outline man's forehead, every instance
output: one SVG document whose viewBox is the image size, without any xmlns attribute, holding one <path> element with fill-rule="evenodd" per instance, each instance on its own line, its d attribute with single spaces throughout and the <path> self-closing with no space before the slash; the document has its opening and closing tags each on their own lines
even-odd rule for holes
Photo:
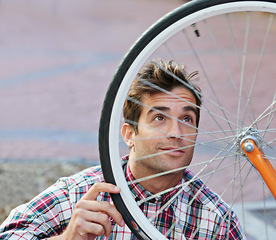
<svg viewBox="0 0 276 240">
<path fill-rule="evenodd" d="M 141 102 L 151 104 L 155 104 L 159 102 L 175 102 L 190 103 L 195 104 L 196 102 L 196 100 L 194 96 L 191 91 L 184 87 L 177 87 L 169 91 L 160 92 L 152 93 L 146 93 L 141 96 Z"/>
</svg>

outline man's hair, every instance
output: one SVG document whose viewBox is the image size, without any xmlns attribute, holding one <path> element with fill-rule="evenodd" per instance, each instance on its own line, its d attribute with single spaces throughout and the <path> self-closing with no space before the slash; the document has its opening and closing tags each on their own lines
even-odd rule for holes
<svg viewBox="0 0 276 240">
<path fill-rule="evenodd" d="M 161 88 L 167 91 L 172 91 L 176 87 L 182 87 L 189 90 L 195 98 L 196 102 L 196 107 L 197 111 L 196 116 L 196 126 L 198 127 L 200 116 L 200 107 L 202 103 L 201 96 L 201 91 L 199 87 L 191 83 L 191 79 L 198 73 L 196 72 L 189 74 L 184 70 L 184 66 L 182 64 L 181 66 L 172 61 L 165 62 L 161 61 L 151 61 L 147 63 L 137 75 L 137 76 L 133 82 L 128 93 L 128 96 L 124 104 L 123 113 L 125 121 L 129 123 L 134 128 L 136 135 L 138 132 L 138 121 L 140 117 L 142 109 L 142 105 L 141 104 L 143 95 L 148 94 L 153 94 L 162 92 Z"/>
</svg>

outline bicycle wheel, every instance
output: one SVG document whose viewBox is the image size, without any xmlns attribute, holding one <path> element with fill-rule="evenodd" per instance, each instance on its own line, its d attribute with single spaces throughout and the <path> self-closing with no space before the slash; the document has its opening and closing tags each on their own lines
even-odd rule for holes
<svg viewBox="0 0 276 240">
<path fill-rule="evenodd" d="M 188 72 L 198 71 L 197 85 L 202 89 L 203 101 L 201 108 L 201 119 L 199 124 L 194 156 L 192 162 L 188 168 L 210 188 L 220 195 L 237 214 L 248 237 L 254 236 L 254 239 L 272 239 L 275 233 L 275 227 L 270 214 L 276 207 L 274 199 L 255 169 L 242 151 L 240 146 L 241 138 L 249 133 L 260 140 L 260 145 L 275 169 L 276 130 L 275 111 L 276 97 L 274 77 L 276 73 L 274 65 L 276 58 L 276 23 L 274 19 L 276 8 L 276 1 L 225 1 L 217 0 L 203 1 L 199 0 L 187 3 L 168 14 L 151 27 L 132 47 L 121 63 L 111 83 L 103 106 L 99 132 L 99 146 L 101 163 L 104 175 L 106 181 L 118 185 L 122 190 L 121 194 L 112 196 L 114 203 L 124 217 L 125 221 L 133 233 L 140 239 L 166 239 L 170 233 L 159 232 L 147 217 L 141 211 L 132 195 L 125 177 L 121 158 L 128 150 L 123 143 L 120 133 L 120 129 L 124 121 L 122 114 L 123 106 L 129 89 L 133 81 L 144 64 L 153 59 L 174 60 L 178 63 L 186 65 Z M 196 236 L 196 230 L 191 236 Z"/>
</svg>

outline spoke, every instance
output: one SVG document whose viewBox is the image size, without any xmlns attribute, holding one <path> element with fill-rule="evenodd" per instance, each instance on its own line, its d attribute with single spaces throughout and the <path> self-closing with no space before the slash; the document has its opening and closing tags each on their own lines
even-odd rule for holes
<svg viewBox="0 0 276 240">
<path fill-rule="evenodd" d="M 140 81 L 163 92 L 176 98 L 192 105 L 193 106 L 205 111 L 217 122 L 214 117 L 216 117 L 224 121 L 229 124 L 231 124 L 240 129 L 240 126 L 235 123 L 231 121 L 226 118 L 224 118 L 215 113 L 208 110 L 204 104 L 204 108 L 196 105 L 196 104 L 191 103 L 186 100 L 183 99 L 178 96 L 175 95 L 169 91 L 163 89 L 154 84 L 151 83 L 146 80 L 142 79 L 140 79 Z M 183 85 L 191 87 L 189 85 L 182 80 L 176 76 L 172 74 L 172 76 L 183 83 Z M 134 99 L 128 98 L 128 100 L 135 102 L 138 104 L 144 105 L 139 101 Z M 229 112 L 227 112 L 230 116 L 238 120 L 239 119 Z M 225 133 L 225 130 L 221 128 L 221 132 Z M 231 127 L 231 131 L 233 132 L 234 135 L 234 133 Z M 171 73 L 169 72 L 167 73 L 171 75 Z M 194 91 L 197 91 L 195 88 Z M 160 68 L 162 68 L 161 65 Z M 163 69 L 164 71 L 166 70 L 164 69 Z M 217 124 L 219 125 L 218 122 Z"/>
<path fill-rule="evenodd" d="M 244 82 L 244 74 L 246 62 L 247 50 L 248 39 L 250 26 L 251 15 L 250 11 L 247 16 L 246 26 L 245 35 L 244 45 L 243 54 L 242 62 L 241 73 L 241 78 L 239 92 L 239 96 L 238 109 L 237 114 L 239 120 L 240 118 L 240 114 L 242 97 L 242 93 Z"/>
<path fill-rule="evenodd" d="M 233 138 L 234 136 L 228 135 L 230 136 L 228 136 L 221 138 L 216 137 L 216 139 L 205 142 L 198 142 L 194 144 L 195 145 L 190 145 L 190 147 L 200 146 L 204 146 L 205 145 L 214 149 L 216 149 L 220 150 L 220 148 L 208 144 L 213 144 L 217 142 L 225 141 L 225 140 Z M 214 134 L 218 134 L 222 132 L 220 131 L 215 131 L 211 132 L 200 132 L 192 134 L 182 135 L 176 137 L 180 137 L 178 138 L 185 140 L 190 140 L 186 138 L 184 137 L 186 136 L 191 136 L 196 135 L 198 136 L 203 135 L 208 135 L 214 137 Z M 144 138 L 137 138 L 137 141 L 140 141 L 150 139 L 161 139 L 167 136 L 167 132 L 159 130 L 155 130 L 165 135 L 161 136 Z M 276 130 L 276 129 L 267 129 L 265 130 L 259 130 L 260 133 L 264 133 L 269 131 L 270 132 L 275 132 Z M 274 140 L 271 141 L 266 143 L 264 140 L 263 142 L 268 146 L 276 141 Z M 138 123 L 129 120 L 125 122 L 127 122 L 134 125 L 138 125 Z M 150 156 L 147 156 L 140 159 L 136 159 L 139 160 L 144 159 L 150 157 Z M 151 128 L 145 125 L 140 125 L 147 128 Z M 186 147 L 182 148 L 177 149 L 179 150 L 187 148 Z M 223 132 L 230 132 L 230 130 L 226 131 Z M 156 156 L 159 155 L 157 153 Z M 155 155 L 151 155 L 151 156 L 155 156 Z"/>
<path fill-rule="evenodd" d="M 188 126 L 192 128 L 197 129 L 197 127 L 192 126 L 192 125 L 182 121 L 176 118 L 171 116 L 166 113 L 154 108 L 152 108 L 149 106 L 145 104 L 138 100 L 130 98 L 131 97 L 127 97 L 128 100 L 137 103 L 135 104 L 140 104 L 140 105 L 149 109 L 151 109 L 157 112 L 162 114 L 167 117 L 171 118 L 181 123 L 182 124 L 188 125 Z M 216 136 L 214 136 L 214 135 L 207 132 L 204 133 L 207 134 L 217 139 L 220 139 L 221 141 L 221 138 L 219 138 Z M 132 121 L 128 120 L 125 121 L 129 123 L 133 123 L 137 125 L 139 124 Z M 227 135 L 225 131 L 223 129 L 222 132 L 226 135 Z M 166 135 L 168 134 L 167 132 Z"/>
<path fill-rule="evenodd" d="M 163 115 L 169 118 L 176 120 L 180 123 L 188 126 L 194 129 L 197 129 L 197 127 L 193 126 L 190 124 L 182 121 L 162 111 L 153 107 L 151 107 L 140 101 L 132 98 L 131 97 L 127 97 L 127 100 L 131 101 L 144 107 L 148 109 L 150 109 Z M 183 99 L 183 101 L 192 104 L 190 105 L 195 105 L 196 107 L 196 105 L 187 101 Z M 126 120 L 127 121 L 130 123 L 132 121 Z M 138 123 L 135 124 L 138 125 Z"/>
<path fill-rule="evenodd" d="M 235 136 L 227 136 L 223 138 L 219 138 L 217 137 L 215 138 L 217 139 L 208 141 L 209 142 L 196 143 L 196 141 L 191 141 L 191 140 L 184 137 L 185 136 L 191 136 L 193 134 L 188 135 L 181 135 L 175 136 L 178 138 L 183 140 L 187 140 L 194 143 L 194 145 L 186 146 L 178 148 L 178 150 L 184 149 L 186 148 L 193 147 L 199 145 L 207 145 L 211 143 L 221 142 L 222 140 L 226 143 L 228 143 L 226 140 L 230 138 L 232 138 Z M 148 139 L 159 139 L 166 138 L 168 137 L 168 133 L 159 129 L 153 129 L 157 132 L 164 134 L 163 136 L 159 136 L 155 138 L 150 138 L 152 137 L 146 138 L 137 138 L 138 141 Z M 137 124 L 139 123 L 128 120 L 126 120 L 127 123 L 134 124 L 139 125 Z M 204 132 L 206 133 L 201 133 L 203 134 L 213 136 L 212 132 Z M 146 128 L 152 129 L 152 128 L 148 126 L 143 124 L 138 124 Z M 148 156 L 142 157 L 138 159 L 137 157 L 137 160 L 145 159 L 145 158 L 149 157 L 149 155 Z M 163 153 L 155 153 L 157 154 L 150 155 L 151 156 L 156 156 L 161 154 Z M 220 149 L 213 146 L 209 146 L 216 149 Z"/>
<path fill-rule="evenodd" d="M 275 139 L 272 141 L 268 142 L 263 140 L 262 142 L 263 144 L 262 148 L 263 146 L 263 150 L 264 149 L 267 147 L 273 150 L 273 146 L 272 148 L 271 144 L 276 141 L 276 139 Z"/>
<path fill-rule="evenodd" d="M 265 231 L 266 239 L 270 239 L 268 237 L 268 230 L 267 226 L 268 226 L 267 209 L 266 205 L 265 190 L 265 186 L 266 188 L 264 181 L 263 184 L 263 196 L 264 212 L 264 221 Z"/>
<path fill-rule="evenodd" d="M 270 128 L 272 129 L 259 130 L 260 133 L 267 133 L 265 132 L 275 133 L 276 132 L 276 128 Z"/>
<path fill-rule="evenodd" d="M 227 149 L 228 145 L 223 149 L 213 158 L 203 167 L 201 169 L 192 179 L 187 182 L 187 184 L 188 184 L 196 180 L 197 180 L 200 175 L 210 164 L 214 162 L 216 158 L 220 155 L 220 153 Z M 157 194 L 158 196 L 164 194 L 164 193 L 172 190 L 172 189 L 171 187 L 168 191 L 168 189 L 162 192 Z M 230 152 L 234 146 L 234 144 L 233 144 L 228 151 L 229 154 Z M 226 157 L 227 156 L 223 156 L 222 160 L 220 161 L 223 161 Z M 191 201 L 191 203 L 194 199 L 194 198 Z M 190 202 L 189 205 L 187 206 L 190 206 Z M 217 164 L 220 165 L 220 164 L 221 163 Z M 230 143 L 229 144 L 230 146 Z M 218 166 L 217 167 L 218 169 Z"/>
<path fill-rule="evenodd" d="M 224 222 L 226 218 L 228 215 L 229 217 L 230 212 L 232 211 L 233 205 L 236 201 L 237 198 L 239 194 L 242 190 L 245 183 L 249 175 L 253 168 L 252 165 L 251 167 L 245 176 L 244 180 L 242 181 L 244 182 L 241 182 L 240 186 L 232 202 L 231 203 L 229 208 L 227 212 L 223 218 Z M 223 222 L 222 220 L 221 225 L 222 227 Z M 216 236 L 218 234 L 217 232 Z"/>
<path fill-rule="evenodd" d="M 267 143 L 268 146 L 276 142 L 276 139 L 273 140 Z"/>
<path fill-rule="evenodd" d="M 242 210 L 242 214 L 243 222 L 245 222 L 245 215 L 244 200 L 244 195 L 242 189 L 241 191 L 241 198 Z M 240 173 L 239 178 L 241 184 L 242 181 L 242 176 Z M 233 184 L 233 190 L 232 192 L 234 195 L 235 191 L 234 186 Z M 241 164 L 239 161 L 238 166 L 239 170 L 241 167 L 240 163 Z M 251 164 L 250 172 L 253 167 Z M 233 201 L 233 194 L 232 196 L 232 203 Z M 245 231 L 245 227 L 244 225 L 244 229 Z"/>
<path fill-rule="evenodd" d="M 161 212 L 170 205 L 173 201 L 181 192 L 186 190 L 187 191 L 185 188 L 189 185 L 185 184 L 182 184 L 182 186 L 180 190 L 170 199 L 167 202 L 162 208 L 161 210 L 156 213 L 154 217 L 149 219 L 151 221 L 153 221 L 155 217 L 157 217 L 160 213 Z M 232 163 L 222 168 L 216 170 L 216 172 L 221 171 L 227 168 L 231 167 L 237 163 Z M 212 176 L 213 175 L 215 170 L 211 172 L 198 177 L 201 179 L 204 177 L 208 176 Z M 239 173 L 240 176 L 240 173 L 245 165 L 247 164 L 247 161 L 246 161 L 243 167 L 242 167 L 237 175 L 235 175 L 234 179 L 236 178 Z M 232 185 L 234 180 L 232 180 L 229 184 L 227 188 L 222 195 L 223 196 L 227 189 Z M 175 222 L 168 231 L 171 232 L 173 227 L 175 226 Z M 217 207 L 220 199 L 213 205 Z M 201 193 L 202 189 L 201 187 L 197 192 L 199 194 Z M 199 230 L 199 228 L 198 227 L 194 233 L 196 234 Z M 206 183 L 204 183 L 204 186 L 206 186 Z M 189 208 L 190 204 L 190 202 L 188 206 Z M 165 235 L 168 236 L 169 233 Z M 228 227 L 230 227 L 229 225 Z"/>
<path fill-rule="evenodd" d="M 163 43 L 163 44 L 169 53 L 172 58 L 172 59 L 176 59 L 175 55 L 170 48 L 167 42 Z"/>
<path fill-rule="evenodd" d="M 270 16 L 268 24 L 264 38 L 263 44 L 261 49 L 257 65 L 254 75 L 251 88 L 248 96 L 246 105 L 245 110 L 245 112 L 243 118 L 243 122 L 245 119 L 245 117 L 248 111 L 248 106 L 251 105 L 251 111 L 254 119 L 255 119 L 254 114 L 253 107 L 251 104 L 251 98 L 252 94 L 256 81 L 259 71 L 262 61 L 265 49 L 266 49 L 267 42 L 268 38 L 270 35 L 272 25 L 274 18 L 274 14 L 270 14 Z M 247 116 L 250 117 L 250 115 Z"/>
<path fill-rule="evenodd" d="M 265 156 L 270 160 L 276 160 L 276 157 L 267 155 Z"/>
<path fill-rule="evenodd" d="M 227 191 L 230 186 L 233 185 L 234 185 L 235 182 L 237 177 L 242 175 L 240 174 L 241 172 L 248 163 L 247 159 L 242 167 L 239 167 L 239 171 L 235 174 L 233 178 L 226 187 L 223 193 L 221 194 L 220 195 L 218 200 L 217 203 L 222 199 L 224 195 Z M 241 188 L 240 191 L 242 190 Z M 232 200 L 233 202 L 233 199 Z"/>
<path fill-rule="evenodd" d="M 193 147 L 205 145 L 207 145 L 209 146 L 208 147 L 218 150 L 225 149 L 221 147 L 217 147 L 210 145 L 209 145 L 208 144 L 216 142 L 219 142 L 214 140 L 215 141 L 211 141 L 206 143 L 202 142 L 204 143 L 198 143 L 194 142 L 194 144 L 187 146 L 185 146 L 177 148 L 177 150 L 183 150 Z M 154 157 L 175 151 L 176 151 L 175 149 L 173 150 L 169 150 L 156 153 L 151 154 L 141 157 L 133 159 L 134 161 L 138 161 L 149 158 Z M 230 137 L 232 136 L 228 137 L 226 138 L 232 138 Z M 229 144 L 231 143 L 226 143 Z M 234 154 L 236 154 L 235 152 Z M 222 139 L 223 141 L 223 138 Z M 233 138 L 232 139 L 233 141 Z"/>
<path fill-rule="evenodd" d="M 225 110 L 222 106 L 213 87 L 209 78 L 197 53 L 197 52 L 194 47 L 185 30 L 185 28 L 183 31 L 186 38 L 190 46 L 192 51 L 193 51 L 195 58 L 196 56 L 197 62 L 198 62 L 203 74 L 206 79 L 213 94 L 213 95 L 216 99 L 217 103 L 213 102 L 211 99 L 207 98 L 208 102 L 209 101 L 216 106 L 221 110 L 224 116 L 227 123 L 228 123 L 227 117 L 225 116 L 226 114 Z M 220 129 L 223 131 L 222 127 L 221 126 L 213 116 L 213 113 L 210 112 L 206 106 L 207 105 L 203 103 L 207 111 Z M 238 122 L 237 124 L 234 124 L 238 126 L 239 126 Z M 239 120 L 238 119 L 237 117 L 237 123 Z"/>
<path fill-rule="evenodd" d="M 231 15 L 230 14 L 226 14 L 227 21 L 231 35 L 232 42 L 234 49 L 237 60 L 239 62 L 239 66 L 241 66 L 241 60 L 239 54 L 240 56 L 239 51 L 237 45 L 237 43 L 233 29 L 231 18 Z"/>
<path fill-rule="evenodd" d="M 133 185 L 131 184 L 139 183 L 143 181 L 151 179 L 165 175 L 167 175 L 176 172 L 184 170 L 188 168 L 195 167 L 202 165 L 205 165 L 211 162 L 209 161 L 211 160 L 206 160 L 208 161 L 203 161 L 199 163 L 190 164 L 189 166 L 186 166 L 171 170 L 155 174 L 153 174 L 149 176 L 141 178 L 135 180 L 127 181 L 128 185 Z M 222 157 L 215 157 L 211 159 L 212 162 L 220 161 L 225 159 L 225 156 L 220 156 Z M 240 155 L 237 153 L 229 155 L 226 157 L 235 157 L 236 155 Z M 165 191 L 168 192 L 174 189 L 169 189 L 171 190 Z"/>
<path fill-rule="evenodd" d="M 218 164 L 217 165 L 215 169 L 215 170 L 219 168 L 219 167 L 226 158 L 232 149 L 234 148 L 235 144 L 233 144 L 225 155 L 221 162 Z M 202 187 L 200 190 L 200 191 L 197 192 L 189 203 L 188 207 L 189 206 L 190 206 L 192 202 L 193 202 L 200 192 L 202 190 L 203 186 Z M 207 179 L 207 182 L 206 180 L 205 184 L 208 183 L 208 182 L 213 174 Z M 203 169 L 208 166 L 207 164 Z"/>
<path fill-rule="evenodd" d="M 160 196 L 176 189 L 180 188 L 180 189 L 177 193 L 173 195 L 171 199 L 166 202 L 163 207 L 161 211 L 157 213 L 153 218 L 157 216 L 160 212 L 169 205 L 170 205 L 173 200 L 174 202 L 175 196 L 176 198 L 178 194 L 184 190 L 191 184 L 199 179 L 201 179 L 205 177 L 209 177 L 213 175 L 216 172 L 222 171 L 226 169 L 235 165 L 237 163 L 233 162 L 229 164 L 228 165 L 221 168 L 218 168 L 210 172 L 199 175 L 186 182 L 180 184 L 165 190 L 156 194 L 154 194 L 142 200 L 138 201 L 137 202 L 138 206 L 139 206 L 143 203 L 151 200 L 152 199 Z M 198 191 L 199 194 L 202 190 L 202 188 L 201 187 Z M 244 159 L 240 161 L 246 161 L 246 163 L 244 165 L 247 163 L 248 163 L 246 159 Z M 207 185 L 205 182 L 203 187 Z"/>
<path fill-rule="evenodd" d="M 208 31 L 210 37 L 212 41 L 214 46 L 215 46 L 217 53 L 221 60 L 224 68 L 226 70 L 228 77 L 230 80 L 237 94 L 238 94 L 238 90 L 236 85 L 234 81 L 231 73 L 225 61 L 221 51 L 211 30 L 207 21 L 204 21 L 205 24 Z M 228 125 L 234 134 L 234 130 L 233 130 L 225 113 L 225 111 L 223 107 L 222 109 L 221 109 L 226 120 L 228 124 Z M 217 98 L 217 101 L 221 107 L 221 104 Z M 239 122 L 239 117 L 237 119 Z M 238 126 L 238 121 L 237 124 Z"/>
<path fill-rule="evenodd" d="M 250 127 L 251 127 L 259 122 L 268 116 L 269 116 L 276 111 L 276 109 L 270 110 L 269 114 L 268 112 L 267 114 L 266 112 L 273 107 L 276 102 L 274 99 L 273 103 L 264 110 L 263 113 L 261 113 L 257 119 L 252 123 Z"/>
<path fill-rule="evenodd" d="M 222 220 L 221 225 L 222 225 L 226 218 L 226 217 L 230 215 L 233 205 L 236 200 L 236 199 L 238 196 L 238 195 L 243 187 L 244 184 L 246 180 L 249 175 L 249 171 L 250 172 L 249 170 L 248 174 L 247 174 L 245 179 L 236 193 L 236 194 L 233 200 L 230 205 L 230 206 L 225 215 L 223 218 L 223 222 Z M 195 235 L 199 230 L 200 225 L 199 227 L 198 225 L 198 227 L 191 237 L 193 240 L 193 238 Z M 213 205 L 215 205 L 215 208 L 218 204 L 220 200 L 220 197 L 217 202 Z M 238 174 L 240 174 L 240 173 L 242 169 L 241 168 Z M 216 237 L 218 233 L 218 231 L 215 236 Z M 235 178 L 237 176 L 236 174 Z M 246 165 L 245 163 L 244 166 Z"/>
<path fill-rule="evenodd" d="M 237 45 L 237 43 L 233 29 L 231 18 L 231 15 L 229 14 L 226 15 L 227 19 L 227 20 L 231 34 L 231 35 L 233 46 L 237 60 L 240 63 L 237 65 L 242 66 L 241 61 L 242 61 L 241 59 Z M 237 118 L 239 122 L 240 121 L 243 125 L 243 126 L 247 124 L 245 124 L 245 119 L 246 111 L 248 110 L 246 110 L 244 114 L 243 120 L 241 120 Z M 245 106 L 244 102 L 243 104 L 245 107 L 245 109 L 247 109 L 247 105 Z M 250 117 L 252 116 L 248 115 L 249 119 L 252 119 Z M 242 68 L 240 70 L 242 73 Z M 252 110 L 253 112 L 253 107 L 251 108 Z M 254 112 L 253 114 L 253 119 L 254 117 Z M 253 120 L 250 120 L 250 121 L 251 122 Z M 240 99 L 242 100 L 241 97 Z"/>
<path fill-rule="evenodd" d="M 180 139 L 182 139 L 182 136 L 203 136 L 207 135 L 212 136 L 214 134 L 221 134 L 222 132 L 220 131 L 210 131 L 208 132 L 202 132 L 187 134 L 183 135 L 179 135 Z M 148 136 L 150 137 L 140 137 L 135 139 L 138 141 L 148 140 L 155 139 L 161 139 L 165 137 L 163 136 L 156 136 L 152 137 Z M 235 136 L 231 135 L 227 135 L 229 136 L 222 137 L 220 141 L 220 139 L 213 140 L 208 142 L 204 142 L 204 144 L 212 143 L 221 141 L 229 138 L 233 138 Z M 152 129 L 152 128 L 147 126 L 143 124 L 139 124 L 141 126 Z M 157 130 L 155 130 L 161 133 L 166 133 L 165 131 Z M 125 122 L 132 123 L 133 125 L 133 121 L 127 121 Z M 227 130 L 223 132 L 225 132 L 230 133 L 230 130 Z M 138 125 L 136 121 L 136 124 L 134 125 Z M 264 132 L 265 130 L 261 131 Z M 121 141 L 123 141 L 122 139 Z"/>
<path fill-rule="evenodd" d="M 274 119 L 275 115 L 275 111 L 273 112 L 272 113 L 273 106 L 271 106 L 270 109 L 270 115 L 268 117 L 266 125 L 263 136 L 262 137 L 264 138 L 270 125 L 271 124 L 273 119 Z M 273 102 L 275 102 L 276 100 L 276 91 L 273 98 Z"/>
<path fill-rule="evenodd" d="M 155 129 L 144 124 L 139 124 L 136 122 L 130 120 L 126 120 L 127 123 L 135 125 L 145 127 L 143 128 L 153 129 L 157 132 L 164 134 L 164 135 L 157 136 L 153 137 L 145 137 L 141 138 L 141 137 L 135 139 L 138 141 L 148 140 L 153 139 L 161 139 L 166 138 L 168 137 L 168 133 L 165 131 L 159 129 Z M 183 140 L 187 140 L 192 141 L 188 139 L 184 137 L 187 136 L 203 136 L 203 137 L 207 135 L 208 136 L 214 137 L 214 134 L 218 134 L 223 133 L 220 131 L 212 131 L 208 132 L 202 132 L 187 134 L 181 135 L 177 135 L 175 136 Z M 211 143 L 222 142 L 222 141 L 227 143 L 229 142 L 225 141 L 225 140 L 234 138 L 237 135 L 228 135 L 224 137 L 217 137 L 213 140 L 211 140 L 203 142 L 199 142 L 198 145 L 207 145 Z M 230 133 L 230 130 L 226 130 L 228 131 L 223 131 Z M 199 141 L 197 140 L 198 141 L 193 141 L 194 143 Z M 197 145 L 192 145 L 195 146 Z"/>
</svg>

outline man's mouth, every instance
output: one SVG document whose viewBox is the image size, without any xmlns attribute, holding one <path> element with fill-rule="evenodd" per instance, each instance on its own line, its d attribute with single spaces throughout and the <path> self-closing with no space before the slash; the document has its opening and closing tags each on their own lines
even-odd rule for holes
<svg viewBox="0 0 276 240">
<path fill-rule="evenodd" d="M 180 156 L 184 154 L 186 152 L 181 148 L 183 147 L 162 147 L 160 148 L 163 152 L 164 150 L 164 154 L 167 154 L 175 156 Z"/>
</svg>

